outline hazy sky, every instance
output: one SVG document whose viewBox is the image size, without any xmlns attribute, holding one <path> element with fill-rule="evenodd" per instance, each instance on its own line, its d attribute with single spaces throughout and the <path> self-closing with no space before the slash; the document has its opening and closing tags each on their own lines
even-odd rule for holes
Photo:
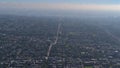
<svg viewBox="0 0 120 68">
<path fill-rule="evenodd" d="M 79 9 L 78 10 L 82 9 L 80 10 L 120 10 L 120 0 L 0 0 L 0 7 L 3 8 L 5 7 L 6 9 L 6 7 L 11 8 L 15 8 L 13 7 L 20 8 L 27 8 L 42 9 L 40 8 L 45 9 L 62 9 L 66 10 L 64 9 L 68 10 L 67 9 L 75 10 Z"/>
<path fill-rule="evenodd" d="M 120 0 L 0 0 L 0 2 L 34 2 L 47 3 L 75 3 L 82 4 L 80 3 L 85 4 L 120 4 Z"/>
<path fill-rule="evenodd" d="M 16 13 L 19 9 L 20 11 L 29 10 L 57 10 L 57 11 L 61 10 L 65 10 L 69 11 L 67 10 L 72 11 L 70 10 L 77 11 L 75 10 L 79 11 L 77 10 L 92 11 L 120 11 L 120 0 L 0 0 L 0 11 L 7 12 L 9 12 L 9 10 L 13 10 L 15 11 L 16 9 Z"/>
<path fill-rule="evenodd" d="M 66 10 L 64 9 L 68 10 L 66 9 L 75 10 L 113 10 L 117 11 L 115 10 L 120 10 L 120 0 L 0 0 L 0 7 L 3 8 L 5 7 L 10 8 L 25 8 L 38 9 L 42 9 L 40 8 L 45 9 L 57 9 L 60 10 L 58 9 Z"/>
</svg>

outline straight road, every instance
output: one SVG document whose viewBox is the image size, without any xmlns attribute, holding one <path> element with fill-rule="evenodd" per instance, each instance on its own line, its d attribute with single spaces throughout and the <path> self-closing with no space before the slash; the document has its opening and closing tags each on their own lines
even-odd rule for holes
<svg viewBox="0 0 120 68">
<path fill-rule="evenodd" d="M 61 25 L 61 23 L 58 24 L 57 34 L 55 38 L 55 41 L 51 43 L 48 49 L 46 59 L 47 61 L 51 52 L 52 47 L 57 44 L 59 36 Z"/>
</svg>

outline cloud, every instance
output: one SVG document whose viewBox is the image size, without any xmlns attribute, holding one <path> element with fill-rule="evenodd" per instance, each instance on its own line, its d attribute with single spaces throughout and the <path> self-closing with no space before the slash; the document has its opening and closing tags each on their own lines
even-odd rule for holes
<svg viewBox="0 0 120 68">
<path fill-rule="evenodd" d="M 106 10 L 115 11 L 120 11 L 120 5 L 112 4 L 114 5 L 102 5 L 98 4 L 100 5 L 96 4 L 77 4 L 63 3 L 11 3 L 3 2 L 1 3 L 0 4 L 0 8 L 5 8 L 14 9 L 12 8 L 17 9 L 24 9 L 39 10 L 44 10 L 42 9 L 47 10 L 97 10 L 101 11 L 105 10 L 106 12 Z"/>
</svg>

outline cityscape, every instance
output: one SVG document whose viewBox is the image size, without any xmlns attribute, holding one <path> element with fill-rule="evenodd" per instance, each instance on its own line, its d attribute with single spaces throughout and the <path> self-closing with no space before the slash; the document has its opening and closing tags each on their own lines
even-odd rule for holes
<svg viewBox="0 0 120 68">
<path fill-rule="evenodd" d="M 111 23 L 107 25 L 103 23 L 110 19 L 111 18 L 106 18 L 100 22 L 104 22 L 100 24 L 96 23 L 98 21 L 97 20 L 93 22 L 93 20 L 91 19 L 82 18 L 78 19 L 74 18 L 56 17 L 31 17 L 25 16 L 5 15 L 1 15 L 0 18 L 0 68 L 119 68 L 120 66 L 120 41 L 119 37 L 120 37 L 119 33 L 120 33 L 119 31 L 116 32 L 114 27 L 111 27 Z M 90 23 L 88 25 L 88 19 Z M 117 18 L 113 19 L 116 20 L 116 19 Z"/>
<path fill-rule="evenodd" d="M 120 68 L 120 0 L 0 0 L 0 68 Z"/>
</svg>

